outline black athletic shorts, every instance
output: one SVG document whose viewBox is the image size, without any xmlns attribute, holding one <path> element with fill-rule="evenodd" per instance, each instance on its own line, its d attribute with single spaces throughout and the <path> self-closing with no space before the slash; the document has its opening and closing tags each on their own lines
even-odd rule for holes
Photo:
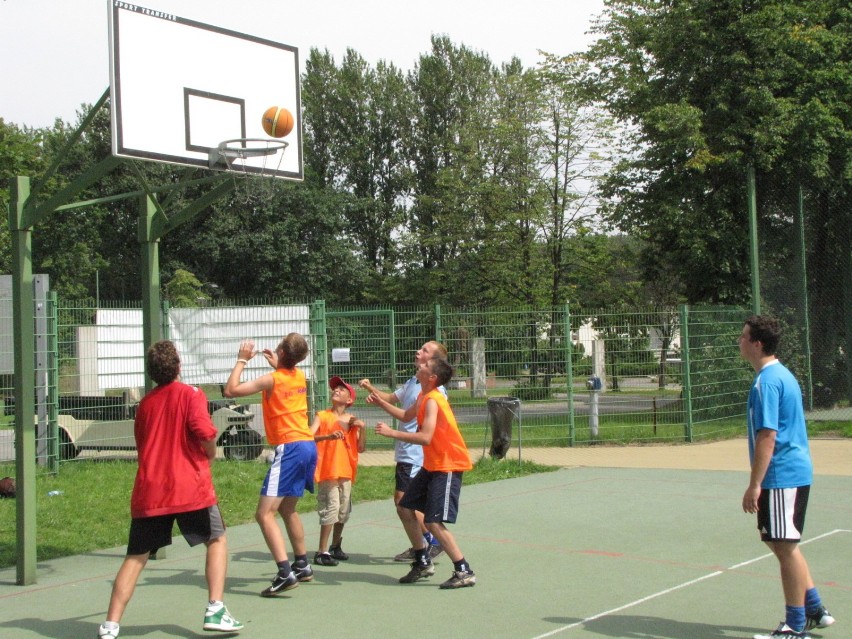
<svg viewBox="0 0 852 639">
<path fill-rule="evenodd" d="M 217 504 L 210 507 L 194 511 L 152 517 L 131 519 L 127 555 L 137 555 L 156 552 L 160 548 L 170 545 L 172 541 L 172 531 L 174 523 L 177 522 L 179 530 L 189 545 L 194 546 L 214 540 L 225 534 L 225 526 Z"/>
<path fill-rule="evenodd" d="M 440 522 L 453 523 L 457 520 L 459 501 L 463 472 L 431 472 L 422 468 L 411 481 L 399 503 L 402 507 L 423 512 L 425 522 L 430 523 Z"/>
</svg>

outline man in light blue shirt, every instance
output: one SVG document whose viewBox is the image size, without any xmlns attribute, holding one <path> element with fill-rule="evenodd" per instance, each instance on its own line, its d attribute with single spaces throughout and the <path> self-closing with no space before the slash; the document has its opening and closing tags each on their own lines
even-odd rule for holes
<svg viewBox="0 0 852 639">
<path fill-rule="evenodd" d="M 754 635 L 755 639 L 773 639 L 784 638 L 809 639 L 808 629 L 826 627 L 836 622 L 822 603 L 799 545 L 802 536 L 813 470 L 810 455 L 800 385 L 790 371 L 779 362 L 775 354 L 781 337 L 780 325 L 773 317 L 752 316 L 745 322 L 738 346 L 742 357 L 751 364 L 756 373 L 748 398 L 748 432 L 751 469 L 749 484 L 742 498 L 743 512 L 757 513 L 757 526 L 763 540 L 779 561 L 785 601 L 785 620 L 770 634 Z"/>
<path fill-rule="evenodd" d="M 403 517 L 399 503 L 412 477 L 416 475 L 423 463 L 423 453 L 422 446 L 396 440 L 395 449 L 396 472 L 394 498 L 398 516 Z M 375 388 L 368 379 L 359 380 L 359 386 L 374 394 L 389 404 L 398 405 L 405 411 L 416 402 L 421 390 L 420 384 L 413 375 L 405 384 L 392 393 L 381 391 Z M 415 368 L 436 356 L 447 358 L 447 349 L 437 341 L 428 341 L 415 354 Z M 423 513 L 415 511 L 424 537 L 430 544 L 430 555 L 433 559 L 442 552 L 440 545 L 427 530 L 423 521 Z M 414 549 L 410 548 L 394 557 L 394 561 L 411 562 L 414 558 Z M 418 427 L 416 418 L 398 425 L 399 431 L 416 432 Z M 438 388 L 446 396 L 446 389 L 442 386 Z"/>
</svg>

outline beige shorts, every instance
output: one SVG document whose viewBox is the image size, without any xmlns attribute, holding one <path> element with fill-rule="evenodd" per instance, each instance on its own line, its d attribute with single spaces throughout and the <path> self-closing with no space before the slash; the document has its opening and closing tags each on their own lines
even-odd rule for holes
<svg viewBox="0 0 852 639">
<path fill-rule="evenodd" d="M 351 500 L 351 492 L 352 482 L 348 479 L 339 479 L 319 482 L 317 496 L 317 510 L 319 515 L 320 525 L 345 524 L 348 520 L 352 509 Z"/>
</svg>

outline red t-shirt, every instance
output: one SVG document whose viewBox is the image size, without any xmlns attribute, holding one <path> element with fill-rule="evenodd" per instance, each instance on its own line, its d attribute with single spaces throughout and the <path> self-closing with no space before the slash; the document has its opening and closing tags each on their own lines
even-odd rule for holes
<svg viewBox="0 0 852 639">
<path fill-rule="evenodd" d="M 134 426 L 138 455 L 138 468 L 131 500 L 131 517 L 136 518 L 149 517 L 193 511 L 209 507 L 217 503 L 209 461 L 200 443 L 216 438 L 217 431 L 208 412 L 207 399 L 203 391 L 178 381 L 153 388 L 142 400 L 138 407 Z"/>
</svg>

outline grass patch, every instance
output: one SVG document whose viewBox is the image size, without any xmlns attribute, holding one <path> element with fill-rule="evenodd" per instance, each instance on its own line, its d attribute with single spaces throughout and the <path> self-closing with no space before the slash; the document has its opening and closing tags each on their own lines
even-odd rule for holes
<svg viewBox="0 0 852 639">
<path fill-rule="evenodd" d="M 103 461 L 79 461 L 63 464 L 58 475 L 37 471 L 36 484 L 36 526 L 37 560 L 41 561 L 126 545 L 129 526 L 129 502 L 136 471 L 136 462 L 131 460 L 107 460 Z M 213 465 L 214 481 L 225 521 L 230 526 L 253 522 L 260 487 L 267 469 L 266 463 L 219 460 Z M 464 476 L 464 484 L 469 485 L 551 471 L 556 468 L 527 462 L 521 464 L 485 459 Z M 394 479 L 394 466 L 381 467 L 361 467 L 353 492 L 353 503 L 391 499 Z M 0 504 L 0 568 L 14 566 L 16 562 L 16 503 L 14 499 L 1 499 Z M 307 494 L 299 503 L 299 513 L 314 513 L 317 509 L 314 495 Z M 15 464 L 3 463 L 0 467 L 0 477 L 15 474 Z M 49 496 L 49 491 L 62 491 L 61 495 Z"/>
</svg>

